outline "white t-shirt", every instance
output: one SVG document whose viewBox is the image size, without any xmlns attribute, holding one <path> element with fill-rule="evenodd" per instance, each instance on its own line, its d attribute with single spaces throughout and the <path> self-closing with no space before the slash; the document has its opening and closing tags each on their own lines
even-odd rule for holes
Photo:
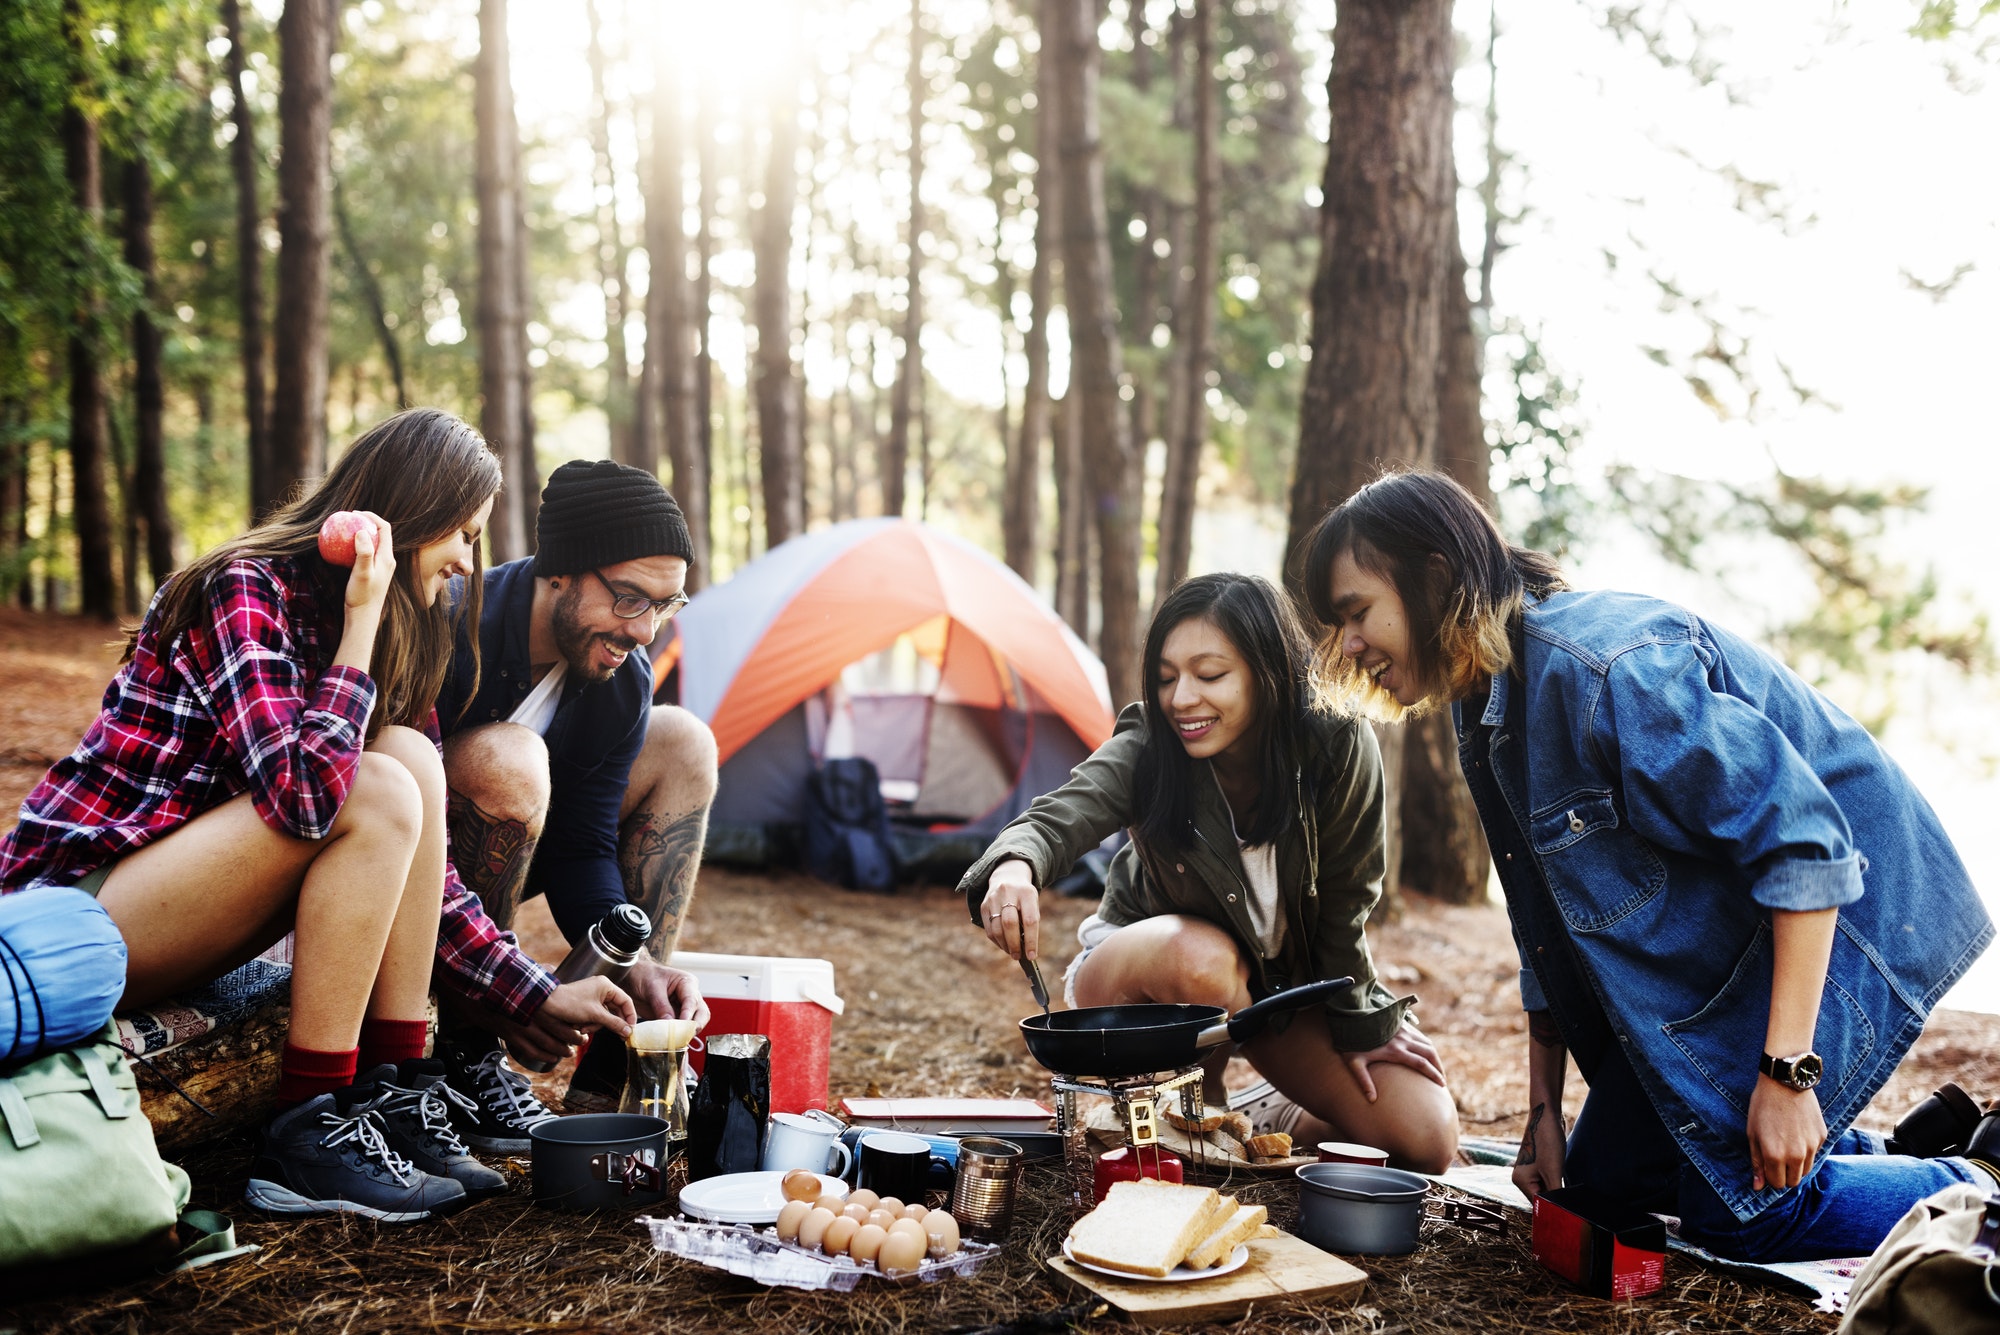
<svg viewBox="0 0 2000 1335">
<path fill-rule="evenodd" d="M 509 717 L 508 721 L 528 728 L 540 735 L 545 735 L 559 704 L 567 669 L 567 661 L 559 658 L 554 666 L 547 672 Z"/>
<path fill-rule="evenodd" d="M 1253 847 L 1245 843 L 1236 832 L 1232 810 L 1231 814 L 1232 832 L 1236 836 L 1249 890 L 1247 907 L 1264 959 L 1275 959 L 1282 950 L 1286 927 L 1279 891 L 1275 840 Z"/>
</svg>

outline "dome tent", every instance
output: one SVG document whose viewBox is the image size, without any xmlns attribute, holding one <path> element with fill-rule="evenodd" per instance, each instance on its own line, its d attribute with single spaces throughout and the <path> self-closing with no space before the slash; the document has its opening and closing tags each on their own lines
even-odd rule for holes
<svg viewBox="0 0 2000 1335">
<path fill-rule="evenodd" d="M 711 860 L 759 863 L 787 859 L 805 815 L 808 780 L 820 761 L 840 755 L 861 755 L 876 764 L 905 865 L 942 875 L 976 855 L 988 839 L 1111 734 L 1113 717 L 1103 666 L 1029 586 L 995 558 L 959 538 L 906 519 L 853 520 L 793 538 L 696 597 L 681 615 L 655 666 L 661 678 L 678 664 L 680 702 L 709 724 L 717 739 L 721 769 L 707 848 Z"/>
</svg>

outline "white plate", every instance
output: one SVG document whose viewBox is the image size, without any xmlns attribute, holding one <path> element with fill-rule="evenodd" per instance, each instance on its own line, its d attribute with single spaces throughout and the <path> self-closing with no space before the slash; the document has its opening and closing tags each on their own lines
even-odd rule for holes
<svg viewBox="0 0 2000 1335">
<path fill-rule="evenodd" d="M 1082 1261 L 1072 1252 L 1069 1239 L 1065 1238 L 1063 1248 L 1064 1255 L 1075 1264 L 1092 1271 L 1123 1280 L 1144 1283 L 1175 1283 L 1197 1281 L 1227 1274 L 1243 1267 L 1247 1262 L 1250 1253 L 1246 1244 L 1238 1244 L 1226 1259 L 1207 1269 L 1197 1270 L 1181 1265 L 1164 1277 L 1137 1274 L 1105 1267 Z"/>
<path fill-rule="evenodd" d="M 723 1175 L 690 1183 L 679 1192 L 679 1208 L 689 1217 L 721 1223 L 771 1224 L 775 1222 L 786 1201 L 781 1185 L 785 1171 L 758 1171 Z M 844 1200 L 848 1191 L 847 1184 L 838 1178 L 819 1174 L 823 1194 L 832 1194 Z"/>
</svg>

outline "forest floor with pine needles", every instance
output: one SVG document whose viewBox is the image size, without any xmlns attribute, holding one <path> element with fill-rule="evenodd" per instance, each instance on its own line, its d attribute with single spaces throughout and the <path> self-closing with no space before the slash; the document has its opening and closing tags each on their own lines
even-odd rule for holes
<svg viewBox="0 0 2000 1335">
<path fill-rule="evenodd" d="M 531 1204 L 525 1161 L 504 1161 L 514 1190 L 439 1223 L 385 1228 L 347 1216 L 296 1221 L 265 1219 L 240 1202 L 252 1144 L 238 1137 L 182 1157 L 195 1182 L 195 1205 L 224 1210 L 258 1254 L 206 1270 L 0 1308 L 0 1331 L 518 1331 L 947 1331 L 1025 1320 L 1076 1300 L 1043 1268 L 1070 1222 L 1057 1171 L 1031 1168 L 1015 1230 L 1002 1255 L 974 1276 L 909 1288 L 871 1282 L 847 1296 L 770 1289 L 656 1254 L 629 1214 L 555 1215 Z M 682 943 L 685 949 L 829 958 L 848 1008 L 834 1026 L 831 1094 L 1050 1096 L 1045 1072 L 1029 1058 L 1014 1022 L 1032 1007 L 1020 973 L 974 931 L 949 887 L 906 888 L 892 898 L 850 894 L 793 873 L 760 876 L 705 867 Z M 1518 1223 L 1503 1239 L 1433 1222 L 1423 1248 L 1408 1258 L 1361 1258 L 1371 1282 L 1352 1306 L 1262 1308 L 1233 1329 L 1296 1332 L 1829 1332 L 1836 1323 L 1798 1295 L 1714 1272 L 1676 1255 L 1663 1293 L 1625 1304 L 1583 1297 L 1535 1263 Z M 1494 904 L 1456 908 L 1409 894 L 1398 918 L 1370 929 L 1378 966 L 1393 989 L 1418 993 L 1422 1023 L 1444 1053 L 1466 1134 L 1514 1139 L 1525 1123 L 1524 1035 L 1505 913 Z M 97 624 L 0 609 L 0 809 L 11 813 L 51 759 L 67 752 L 89 722 L 117 658 L 116 635 Z M 1955 1078 L 1978 1097 L 2000 1093 L 2000 1016 L 1942 1010 L 1862 1123 L 1880 1130 L 1939 1081 Z M 1053 984 L 1075 948 L 1073 932 L 1088 903 L 1051 900 L 1043 966 Z M 1274 1224 L 1292 1223 L 1296 1193 L 1285 1179 L 1236 1179 L 1227 1190 L 1270 1205 Z M 561 957 L 562 941 L 538 903 L 520 925 L 525 946 L 547 961 Z M 1584 1089 L 1572 1073 L 1567 1111 L 1574 1116 Z M 1115 1329 L 1100 1317 L 1080 1329 Z"/>
</svg>

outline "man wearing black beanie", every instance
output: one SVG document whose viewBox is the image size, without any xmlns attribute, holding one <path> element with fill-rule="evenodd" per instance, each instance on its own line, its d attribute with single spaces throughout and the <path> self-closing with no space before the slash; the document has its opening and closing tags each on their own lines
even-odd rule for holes
<svg viewBox="0 0 2000 1335">
<path fill-rule="evenodd" d="M 537 555 L 486 571 L 476 678 L 470 628 L 462 627 L 455 662 L 437 704 L 444 742 L 451 851 L 461 877 L 504 930 L 522 898 L 544 894 L 556 922 L 572 945 L 621 903 L 638 904 L 654 923 L 654 936 L 625 984 L 641 1018 L 708 1019 L 694 977 L 667 966 L 693 891 L 717 769 L 715 741 L 703 721 L 675 706 L 655 706 L 648 646 L 685 601 L 684 587 L 693 548 L 681 509 L 653 475 L 603 459 L 564 463 L 547 480 L 537 521 Z M 493 1153 L 528 1153 L 528 1129 L 553 1115 L 530 1093 L 527 1078 L 505 1065 L 500 1036 L 518 1059 L 559 1061 L 584 1035 L 556 1028 L 515 1026 L 490 1016 L 448 1015 L 441 1020 L 439 1045 L 452 1087 L 478 1107 L 454 1106 L 468 1141 Z M 571 1087 L 571 1097 L 615 1094 L 623 1077 L 622 1044 L 598 1042 Z"/>
</svg>

